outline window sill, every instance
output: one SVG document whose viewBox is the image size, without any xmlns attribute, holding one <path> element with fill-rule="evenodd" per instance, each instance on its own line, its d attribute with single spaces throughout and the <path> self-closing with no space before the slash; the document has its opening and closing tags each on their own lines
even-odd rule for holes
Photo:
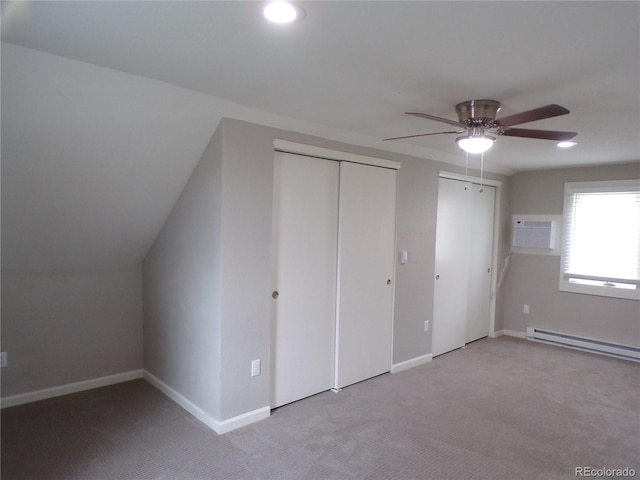
<svg viewBox="0 0 640 480">
<path fill-rule="evenodd" d="M 635 300 L 640 300 L 640 289 L 629 289 L 606 286 L 598 286 L 573 283 L 561 278 L 559 286 L 559 290 L 565 292 L 617 298 Z"/>
</svg>

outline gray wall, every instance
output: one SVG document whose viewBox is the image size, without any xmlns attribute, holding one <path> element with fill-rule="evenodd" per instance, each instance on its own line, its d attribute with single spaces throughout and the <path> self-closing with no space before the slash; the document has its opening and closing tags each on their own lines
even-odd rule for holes
<svg viewBox="0 0 640 480">
<path fill-rule="evenodd" d="M 408 264 L 398 264 L 396 256 L 396 279 L 394 313 L 393 348 L 393 363 L 396 364 L 431 353 L 431 332 L 424 333 L 424 321 L 429 320 L 432 324 L 435 259 L 435 237 L 439 170 L 443 165 L 428 161 L 411 158 L 404 158 L 398 174 L 398 191 L 396 217 L 396 251 L 408 251 Z"/>
<path fill-rule="evenodd" d="M 221 270 L 220 266 L 222 194 L 222 130 L 218 128 L 143 263 L 144 293 L 144 364 L 145 370 L 216 418 L 220 417 L 220 323 Z"/>
<path fill-rule="evenodd" d="M 353 153 L 400 161 L 397 228 L 397 250 L 409 251 L 409 264 L 397 266 L 394 332 L 394 364 L 431 353 L 431 333 L 423 332 L 423 321 L 432 318 L 435 237 L 438 173 L 440 169 L 461 172 L 457 167 L 427 160 L 364 148 L 231 119 L 224 119 L 145 262 L 145 368 L 197 405 L 221 421 L 268 406 L 270 400 L 271 254 L 273 171 L 273 139 L 278 138 Z M 262 376 L 250 377 L 250 364 L 253 359 L 263 360 Z M 220 379 L 201 380 L 207 370 Z M 200 282 L 210 283 L 204 290 Z M 200 254 L 201 262 L 193 263 Z"/>
<path fill-rule="evenodd" d="M 504 321 L 503 328 L 524 333 L 527 325 L 619 343 L 640 346 L 640 305 L 638 301 L 565 292 L 559 292 L 560 256 L 513 254 L 505 281 Z M 564 182 L 610 180 L 640 178 L 640 162 L 616 165 L 524 172 L 516 174 L 511 178 L 510 214 L 545 214 L 562 215 Z M 530 315 L 523 314 L 523 304 L 530 304 Z"/>
<path fill-rule="evenodd" d="M 1 377 L 2 396 L 6 397 L 125 372 L 142 369 L 142 282 L 140 265 L 70 270 L 2 270 L 2 351 L 9 351 L 9 368 L 3 369 Z"/>
<path fill-rule="evenodd" d="M 269 387 L 270 383 L 269 369 L 271 297 L 271 261 L 270 257 L 273 168 L 273 143 L 272 130 L 241 122 L 224 119 L 223 124 L 223 170 L 221 266 L 222 283 L 221 310 L 222 345 L 221 366 L 221 421 L 270 405 Z M 250 366 L 253 359 L 262 360 L 262 375 L 255 377 L 250 376 Z"/>
</svg>

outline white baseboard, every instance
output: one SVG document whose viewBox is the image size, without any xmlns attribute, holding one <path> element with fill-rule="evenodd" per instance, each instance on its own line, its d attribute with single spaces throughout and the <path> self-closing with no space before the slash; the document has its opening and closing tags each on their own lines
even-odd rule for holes
<svg viewBox="0 0 640 480">
<path fill-rule="evenodd" d="M 488 335 L 492 338 L 496 338 L 504 335 L 518 338 L 522 339 L 526 339 L 526 333 L 507 329 L 503 329 L 497 331 L 492 334 Z"/>
<path fill-rule="evenodd" d="M 433 355 L 431 354 L 427 354 L 422 356 L 418 357 L 392 365 L 391 369 L 391 373 L 397 373 L 432 361 Z"/>
<path fill-rule="evenodd" d="M 6 408 L 46 399 L 79 392 L 141 378 L 143 377 L 143 370 L 134 370 L 130 371 L 88 380 L 63 385 L 35 391 L 1 398 L 0 401 L 0 408 Z"/>
<path fill-rule="evenodd" d="M 271 408 L 267 406 L 223 421 L 218 420 L 197 406 L 173 389 L 145 370 L 135 370 L 131 371 L 64 385 L 49 388 L 0 398 L 0 408 L 6 408 L 93 389 L 133 380 L 143 378 L 187 411 L 219 434 L 225 433 L 269 417 Z"/>
<path fill-rule="evenodd" d="M 219 421 L 172 388 L 144 369 L 143 378 L 146 380 L 168 397 L 192 415 L 209 427 L 218 433 Z"/>
<path fill-rule="evenodd" d="M 270 416 L 270 406 L 264 407 L 226 420 L 220 421 L 196 405 L 181 394 L 163 382 L 152 374 L 145 370 L 143 375 L 144 379 L 150 383 L 172 400 L 188 412 L 213 430 L 218 434 L 223 434 L 236 429 L 266 418 Z"/>
<path fill-rule="evenodd" d="M 237 416 L 229 419 L 218 422 L 219 428 L 215 430 L 219 434 L 223 434 L 269 417 L 271 412 L 271 407 L 267 406 Z"/>
</svg>

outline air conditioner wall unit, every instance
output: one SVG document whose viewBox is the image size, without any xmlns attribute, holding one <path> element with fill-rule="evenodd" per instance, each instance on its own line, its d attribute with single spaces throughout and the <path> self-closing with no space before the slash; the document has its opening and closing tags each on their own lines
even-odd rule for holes
<svg viewBox="0 0 640 480">
<path fill-rule="evenodd" d="M 555 237 L 556 222 L 552 220 L 543 220 L 545 221 L 532 220 L 514 219 L 512 227 L 512 247 L 518 247 L 544 249 L 554 249 Z"/>
</svg>

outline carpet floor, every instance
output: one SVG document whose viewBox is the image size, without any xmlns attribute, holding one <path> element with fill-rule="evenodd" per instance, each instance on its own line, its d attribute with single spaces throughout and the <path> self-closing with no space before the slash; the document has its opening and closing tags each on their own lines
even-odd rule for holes
<svg viewBox="0 0 640 480">
<path fill-rule="evenodd" d="M 348 387 L 339 393 L 325 392 L 274 410 L 269 418 L 220 437 L 143 380 L 134 381 L 5 409 L 1 413 L 1 472 L 3 480 L 35 479 L 280 479 L 387 479 L 391 480 L 456 479 L 568 479 L 583 471 L 613 479 L 615 471 L 596 471 L 600 469 L 632 469 L 640 478 L 640 364 L 506 337 L 476 341 L 465 348 L 441 356 L 428 363 L 397 374 L 386 374 Z"/>
</svg>

